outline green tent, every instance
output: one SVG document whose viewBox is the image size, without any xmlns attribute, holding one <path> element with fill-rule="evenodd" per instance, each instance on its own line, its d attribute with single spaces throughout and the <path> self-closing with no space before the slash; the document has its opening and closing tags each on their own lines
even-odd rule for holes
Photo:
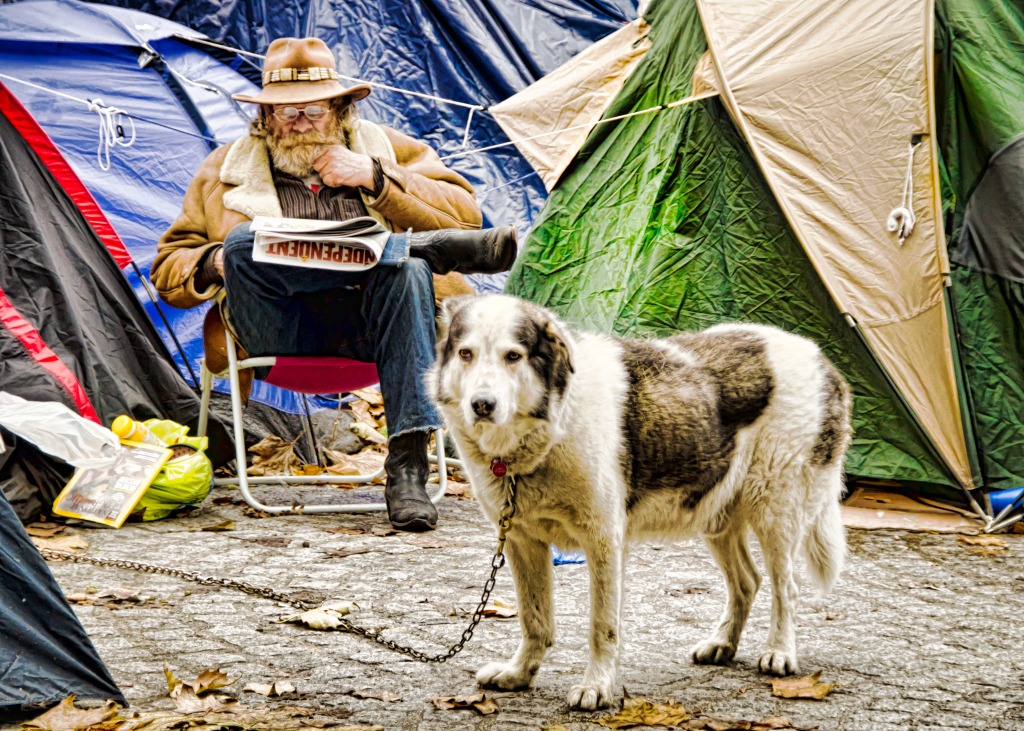
<svg viewBox="0 0 1024 731">
<path fill-rule="evenodd" d="M 846 469 L 853 476 L 922 483 L 936 490 L 1010 489 L 1024 484 L 1024 215 L 1024 6 L 1017 0 L 807 0 L 798 4 L 779 0 L 655 0 L 626 34 L 498 107 L 495 116 L 513 139 L 531 137 L 519 145 L 552 190 L 508 282 L 506 291 L 549 307 L 577 326 L 624 335 L 663 334 L 734 320 L 772 323 L 818 341 L 849 379 L 855 391 L 855 438 Z"/>
</svg>

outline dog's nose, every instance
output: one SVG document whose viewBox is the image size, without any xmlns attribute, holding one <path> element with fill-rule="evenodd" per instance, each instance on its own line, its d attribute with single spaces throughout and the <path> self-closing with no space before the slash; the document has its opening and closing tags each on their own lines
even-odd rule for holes
<svg viewBox="0 0 1024 731">
<path fill-rule="evenodd" d="M 491 417 L 496 406 L 496 399 L 493 395 L 486 393 L 476 394 L 471 402 L 471 406 L 475 415 L 479 418 L 487 418 Z"/>
</svg>

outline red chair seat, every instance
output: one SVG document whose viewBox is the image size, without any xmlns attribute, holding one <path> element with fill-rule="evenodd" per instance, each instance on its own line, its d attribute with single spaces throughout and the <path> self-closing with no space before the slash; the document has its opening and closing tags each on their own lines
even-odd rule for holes
<svg viewBox="0 0 1024 731">
<path fill-rule="evenodd" d="M 278 356 L 265 381 L 273 385 L 292 391 L 309 394 L 329 394 L 347 392 L 368 387 L 379 383 L 376 364 L 338 357 L 313 357 L 293 356 L 284 357 Z"/>
</svg>

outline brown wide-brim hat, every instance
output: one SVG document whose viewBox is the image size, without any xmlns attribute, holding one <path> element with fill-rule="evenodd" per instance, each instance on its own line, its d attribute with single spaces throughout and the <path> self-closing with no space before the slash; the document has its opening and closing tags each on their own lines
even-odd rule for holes
<svg viewBox="0 0 1024 731">
<path fill-rule="evenodd" d="M 303 104 L 347 95 L 354 101 L 364 98 L 372 92 L 370 86 L 363 84 L 347 87 L 340 83 L 333 54 L 325 43 L 317 38 L 281 38 L 272 42 L 267 51 L 263 73 L 263 90 L 257 95 L 236 94 L 231 97 L 238 101 L 262 104 Z"/>
</svg>

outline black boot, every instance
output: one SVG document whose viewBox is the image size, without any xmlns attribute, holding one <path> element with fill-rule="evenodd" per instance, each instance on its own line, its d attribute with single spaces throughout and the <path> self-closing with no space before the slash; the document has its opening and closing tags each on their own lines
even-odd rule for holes
<svg viewBox="0 0 1024 731">
<path fill-rule="evenodd" d="M 510 225 L 497 228 L 478 230 L 445 229 L 434 231 L 412 233 L 409 238 L 409 255 L 426 260 L 432 271 L 437 274 L 446 274 L 453 271 L 465 274 L 491 274 L 510 270 L 518 252 L 516 229 Z"/>
<path fill-rule="evenodd" d="M 387 477 L 385 495 L 389 520 L 395 529 L 419 532 L 435 529 L 438 514 L 426 491 L 426 484 L 429 473 L 428 460 L 428 433 L 424 431 L 415 431 L 397 435 L 389 440 L 389 452 L 384 464 Z"/>
</svg>

